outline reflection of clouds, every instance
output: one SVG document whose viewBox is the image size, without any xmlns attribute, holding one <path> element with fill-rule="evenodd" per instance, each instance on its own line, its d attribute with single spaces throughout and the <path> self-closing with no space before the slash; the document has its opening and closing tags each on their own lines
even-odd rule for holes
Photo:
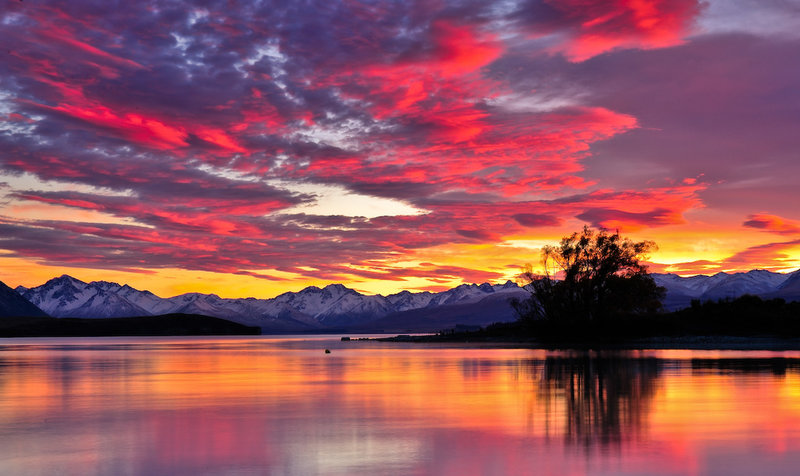
<svg viewBox="0 0 800 476">
<path fill-rule="evenodd" d="M 376 467 L 386 474 L 394 473 L 406 467 L 410 463 L 423 459 L 426 453 L 421 440 L 415 437 L 407 437 L 388 435 L 383 435 L 367 430 L 359 432 L 352 432 L 348 435 L 335 432 L 311 435 L 299 434 L 295 443 L 289 445 L 289 454 L 293 456 L 285 462 L 288 474 L 314 474 L 323 472 L 337 474 L 365 474 L 376 471 Z"/>
</svg>

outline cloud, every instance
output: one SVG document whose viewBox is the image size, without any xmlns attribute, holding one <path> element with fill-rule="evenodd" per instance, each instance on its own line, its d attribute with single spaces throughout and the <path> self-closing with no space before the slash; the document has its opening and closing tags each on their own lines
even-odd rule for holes
<svg viewBox="0 0 800 476">
<path fill-rule="evenodd" d="M 763 244 L 750 247 L 727 258 L 722 262 L 723 266 L 739 269 L 758 268 L 776 270 L 783 270 L 797 268 L 799 263 L 797 257 L 797 251 L 800 246 L 800 239 L 790 240 L 790 241 L 770 243 Z"/>
<path fill-rule="evenodd" d="M 563 38 L 550 48 L 562 53 L 571 61 L 580 62 L 610 51 L 629 48 L 650 49 L 669 47 L 681 44 L 694 30 L 694 23 L 704 7 L 701 2 L 694 0 L 625 0 L 609 1 L 562 0 L 558 1 L 530 2 L 520 12 L 529 21 L 531 36 L 550 35 Z"/>
<path fill-rule="evenodd" d="M 689 262 L 673 263 L 667 265 L 659 264 L 650 264 L 650 270 L 657 272 L 669 272 L 683 275 L 706 274 L 713 274 L 721 272 L 744 272 L 754 269 L 764 269 L 776 272 L 784 272 L 797 270 L 800 266 L 800 262 L 797 258 L 800 247 L 800 240 L 789 240 L 789 241 L 765 243 L 748 247 L 721 260 L 698 260 Z"/>
<path fill-rule="evenodd" d="M 800 235 L 800 223 L 777 216 L 766 214 L 755 214 L 749 216 L 747 221 L 743 222 L 743 226 L 762 230 L 784 235 Z"/>
<path fill-rule="evenodd" d="M 623 230 L 627 231 L 632 230 L 638 230 L 647 227 L 660 226 L 685 223 L 679 212 L 664 208 L 658 207 L 646 212 L 630 212 L 621 210 L 600 208 L 591 208 L 577 215 L 577 218 L 587 221 L 593 226 L 598 228 Z"/>
<path fill-rule="evenodd" d="M 790 235 L 796 226 L 793 218 L 796 131 L 797 75 L 789 66 L 798 51 L 795 39 L 699 32 L 706 9 L 695 1 L 581 1 L 390 3 L 329 2 L 232 4 L 213 0 L 197 5 L 87 2 L 12 3 L 0 18 L 8 61 L 0 62 L 0 171 L 7 186 L 0 190 L 1 247 L 20 257 L 45 263 L 133 270 L 176 268 L 268 276 L 272 270 L 337 279 L 403 280 L 414 276 L 439 284 L 435 275 L 499 278 L 495 265 L 450 267 L 449 257 L 421 268 L 399 265 L 435 249 L 482 249 L 487 256 L 508 237 L 523 238 L 570 231 L 584 223 L 645 234 L 663 227 L 697 227 L 688 212 L 729 213 L 751 216 L 744 226 Z"/>
<path fill-rule="evenodd" d="M 536 227 L 557 226 L 561 224 L 561 220 L 553 216 L 542 214 L 522 213 L 518 213 L 510 216 L 521 225 L 528 227 Z"/>
</svg>

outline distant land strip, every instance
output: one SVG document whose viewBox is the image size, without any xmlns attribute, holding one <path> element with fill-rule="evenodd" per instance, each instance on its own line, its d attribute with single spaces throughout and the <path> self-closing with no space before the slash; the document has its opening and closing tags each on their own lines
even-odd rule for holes
<svg viewBox="0 0 800 476">
<path fill-rule="evenodd" d="M 98 319 L 76 318 L 24 317 L 6 317 L 0 320 L 0 337 L 87 337 L 110 336 L 146 336 L 209 335 L 259 335 L 261 330 L 257 327 L 247 326 L 222 319 L 207 316 L 177 313 L 157 316 L 148 316 Z"/>
</svg>

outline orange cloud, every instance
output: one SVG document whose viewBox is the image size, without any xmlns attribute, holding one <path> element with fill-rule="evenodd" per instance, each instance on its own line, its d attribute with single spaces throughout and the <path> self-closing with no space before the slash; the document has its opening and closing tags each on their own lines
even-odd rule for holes
<svg viewBox="0 0 800 476">
<path fill-rule="evenodd" d="M 747 221 L 743 223 L 744 226 L 758 229 L 784 235 L 800 235 L 800 223 L 777 216 L 766 214 L 755 214 L 749 216 Z"/>
</svg>

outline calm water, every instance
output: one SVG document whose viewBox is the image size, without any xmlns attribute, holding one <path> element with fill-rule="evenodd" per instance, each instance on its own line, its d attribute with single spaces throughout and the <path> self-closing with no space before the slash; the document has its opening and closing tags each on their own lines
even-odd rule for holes
<svg viewBox="0 0 800 476">
<path fill-rule="evenodd" d="M 337 338 L 304 336 L 280 338 L 141 338 L 0 340 L 0 474 L 194 474 L 393 474 L 714 475 L 797 474 L 800 463 L 800 352 L 644 351 L 607 353 L 567 353 L 536 350 L 341 342 Z"/>
</svg>

